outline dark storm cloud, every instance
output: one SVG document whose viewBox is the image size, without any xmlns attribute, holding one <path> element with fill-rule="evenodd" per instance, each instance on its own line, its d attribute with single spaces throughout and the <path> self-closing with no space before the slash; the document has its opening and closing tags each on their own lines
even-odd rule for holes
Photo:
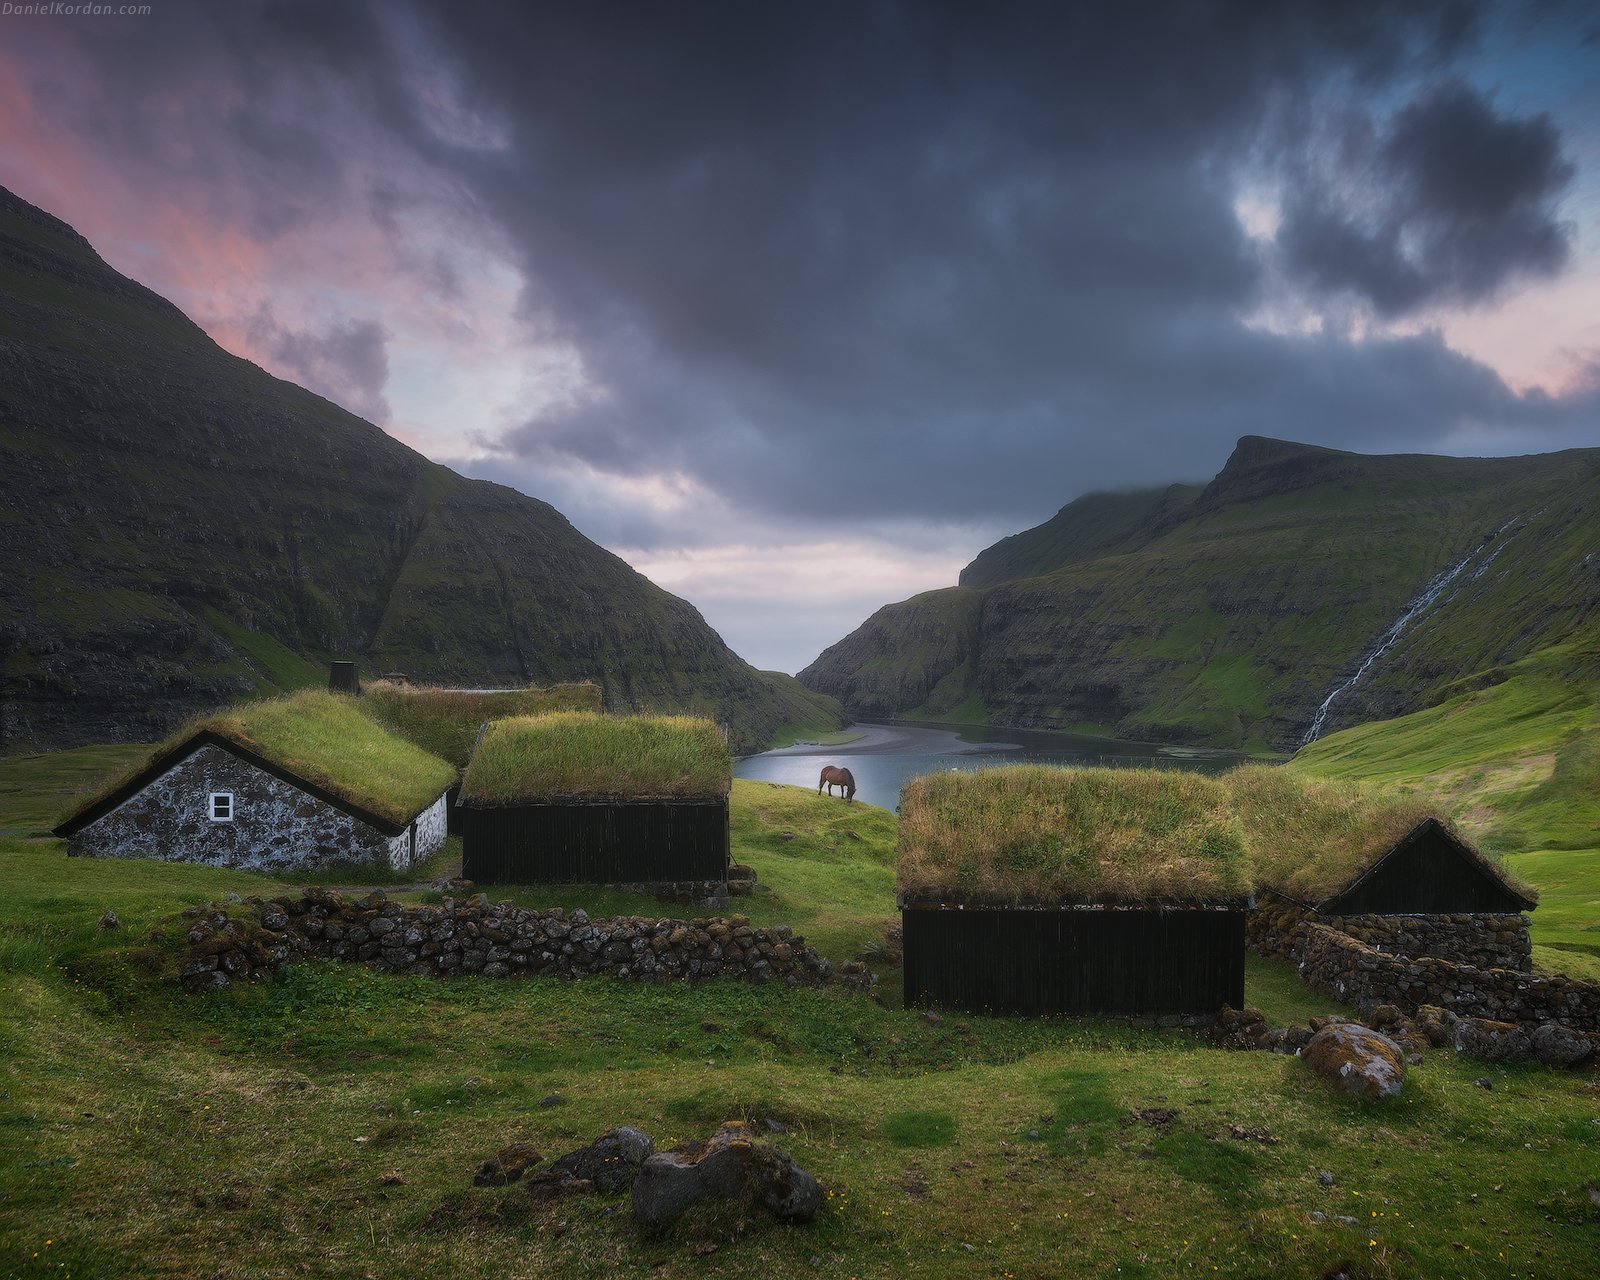
<svg viewBox="0 0 1600 1280">
<path fill-rule="evenodd" d="M 1381 315 L 1394 316 L 1439 303 L 1477 303 L 1489 300 L 1517 278 L 1555 275 L 1567 262 L 1569 229 L 1560 222 L 1555 204 L 1575 172 L 1562 155 L 1558 133 L 1547 115 L 1521 119 L 1500 115 L 1489 100 L 1462 83 L 1440 87 L 1399 110 L 1381 138 L 1360 127 L 1346 129 L 1335 163 L 1294 192 L 1278 239 L 1290 270 L 1324 290 L 1348 290 L 1367 299 Z"/>
<path fill-rule="evenodd" d="M 1430 336 L 1364 339 L 1265 332 L 1243 323 L 1286 269 L 1319 300 L 1355 294 L 1388 315 L 1438 301 L 1478 300 L 1561 263 L 1567 246 L 1556 203 L 1570 173 L 1551 121 L 1508 112 L 1448 77 L 1476 36 L 1479 5 L 1453 2 L 1141 5 L 868 3 L 465 3 L 230 5 L 137 34 L 151 49 L 93 44 L 104 82 L 96 106 L 131 164 L 212 164 L 265 231 L 298 217 L 355 213 L 394 228 L 409 187 L 363 171 L 366 148 L 377 138 L 458 185 L 504 232 L 528 280 L 521 307 L 532 333 L 568 341 L 583 359 L 587 391 L 489 441 L 519 473 L 572 467 L 632 477 L 678 472 L 755 517 L 937 516 L 974 520 L 1042 515 L 1087 487 L 1209 475 L 1239 433 L 1260 432 L 1355 448 L 1437 448 L 1471 428 L 1523 433 L 1532 450 L 1566 427 L 1552 402 L 1514 397 L 1491 371 Z M 1233 206 L 1248 181 L 1287 176 L 1289 201 L 1276 247 L 1245 235 Z M 174 119 L 137 110 L 177 85 L 204 88 Z M 1322 155 L 1331 119 L 1354 121 L 1336 165 Z M 1364 103 L 1389 103 L 1383 124 L 1362 126 Z M 233 107 L 207 112 L 208 92 Z"/>
<path fill-rule="evenodd" d="M 268 355 L 276 368 L 295 381 L 379 425 L 388 425 L 392 413 L 385 392 L 389 376 L 388 331 L 381 323 L 371 320 L 336 319 L 317 329 L 290 329 L 264 310 L 256 315 L 248 331 L 252 346 Z"/>
</svg>

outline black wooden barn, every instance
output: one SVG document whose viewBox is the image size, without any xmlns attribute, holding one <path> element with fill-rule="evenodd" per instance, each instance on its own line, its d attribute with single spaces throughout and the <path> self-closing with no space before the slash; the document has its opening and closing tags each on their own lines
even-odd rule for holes
<svg viewBox="0 0 1600 1280">
<path fill-rule="evenodd" d="M 1054 909 L 970 908 L 907 904 L 902 908 L 905 996 L 907 1004 L 928 1003 L 971 1011 L 1030 1015 L 1049 1014 L 1212 1015 L 1224 1004 L 1243 1007 L 1246 901 L 1203 907 L 1062 907 Z"/>
<path fill-rule="evenodd" d="M 1013 768 L 930 775 L 908 784 L 901 796 L 900 888 L 906 1001 L 981 1012 L 1024 1014 L 1214 1015 L 1223 1004 L 1243 1004 L 1246 911 L 1250 905 L 1240 840 L 1216 783 L 1195 774 L 1156 770 Z"/>
<path fill-rule="evenodd" d="M 728 795 L 731 785 L 731 762 L 725 740 L 714 723 L 690 717 L 639 716 L 611 717 L 587 711 L 497 720 L 486 728 L 464 779 L 459 805 L 463 838 L 463 877 L 483 885 L 526 883 L 694 884 L 707 893 L 726 892 L 730 844 Z"/>
</svg>

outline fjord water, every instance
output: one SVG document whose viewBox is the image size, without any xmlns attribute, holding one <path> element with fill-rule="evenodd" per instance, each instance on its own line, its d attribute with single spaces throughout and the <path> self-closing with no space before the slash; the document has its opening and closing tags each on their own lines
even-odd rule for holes
<svg viewBox="0 0 1600 1280">
<path fill-rule="evenodd" d="M 902 785 L 911 778 L 933 771 L 985 768 L 1000 764 L 1024 762 L 1088 766 L 1093 765 L 1185 768 L 1206 772 L 1222 772 L 1244 758 L 1234 753 L 1203 751 L 1074 734 L 955 725 L 863 723 L 851 725 L 848 732 L 862 735 L 851 742 L 833 746 L 804 743 L 738 760 L 733 773 L 741 778 L 816 788 L 821 768 L 832 763 L 849 769 L 857 782 L 856 800 L 895 810 Z"/>
</svg>

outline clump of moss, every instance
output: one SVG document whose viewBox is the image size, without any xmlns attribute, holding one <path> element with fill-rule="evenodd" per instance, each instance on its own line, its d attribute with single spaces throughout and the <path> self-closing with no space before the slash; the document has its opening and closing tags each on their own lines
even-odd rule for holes
<svg viewBox="0 0 1600 1280">
<path fill-rule="evenodd" d="M 1248 895 L 1249 885 L 1242 835 L 1222 788 L 1212 780 L 1190 772 L 1149 769 L 1078 769 L 1025 765 L 966 772 L 945 772 L 914 779 L 901 791 L 898 889 L 906 901 L 950 901 L 993 906 L 1055 905 L 1072 902 L 1189 904 L 1240 901 Z"/>
<path fill-rule="evenodd" d="M 1473 846 L 1434 806 L 1420 800 L 1391 797 L 1374 788 L 1328 779 L 1313 779 L 1289 770 L 1257 765 L 1237 768 L 1220 779 L 1242 826 L 1258 886 L 1305 903 L 1319 903 L 1349 885 L 1427 818 L 1435 818 L 1469 849 Z M 1517 892 L 1532 893 L 1495 863 L 1484 857 L 1484 867 Z"/>
<path fill-rule="evenodd" d="M 588 800 L 623 799 L 716 800 L 726 796 L 731 786 L 731 756 L 720 729 L 709 719 L 686 716 L 609 716 L 591 712 L 565 712 L 491 722 L 474 754 L 463 781 L 462 803 L 499 807 L 535 800 L 567 799 Z"/>
<path fill-rule="evenodd" d="M 362 704 L 372 716 L 396 734 L 465 770 L 481 727 L 488 721 L 562 711 L 598 711 L 601 706 L 601 686 L 591 681 L 519 689 L 483 690 L 423 686 L 378 680 L 363 687 Z"/>
</svg>

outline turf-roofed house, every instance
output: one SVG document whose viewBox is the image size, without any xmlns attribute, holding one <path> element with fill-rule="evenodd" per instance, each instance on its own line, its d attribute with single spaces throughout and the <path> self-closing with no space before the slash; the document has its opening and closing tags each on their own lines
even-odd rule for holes
<svg viewBox="0 0 1600 1280">
<path fill-rule="evenodd" d="M 404 869 L 435 850 L 446 836 L 446 792 L 455 777 L 450 764 L 387 731 L 362 712 L 357 698 L 310 690 L 287 698 L 248 704 L 198 720 L 156 749 L 144 764 L 85 803 L 56 828 L 72 856 L 160 858 L 282 873 L 362 864 Z"/>
<path fill-rule="evenodd" d="M 1243 1004 L 1245 915 L 1251 899 L 1241 834 L 1218 783 L 1192 772 L 1011 766 L 986 770 L 930 774 L 909 782 L 901 793 L 898 890 L 902 912 L 906 999 L 977 1012 L 1211 1016 L 1223 1005 Z"/>
<path fill-rule="evenodd" d="M 730 753 L 720 728 L 710 720 L 686 716 L 612 716 L 589 712 L 564 712 L 494 721 L 487 727 L 472 756 L 462 786 L 464 876 L 479 884 L 536 883 L 590 883 L 672 885 L 695 896 L 725 895 L 729 856 Z"/>
<path fill-rule="evenodd" d="M 1257 907 L 1248 924 L 1248 943 L 1254 951 L 1300 961 L 1304 922 L 1327 926 L 1387 953 L 1436 958 L 1483 968 L 1531 969 L 1528 911 L 1537 905 L 1536 895 L 1478 849 L 1455 826 L 1424 801 L 1386 797 L 1353 784 L 1305 778 L 1287 769 L 1246 765 L 1221 780 L 1230 793 L 1254 867 Z"/>
<path fill-rule="evenodd" d="M 361 690 L 363 708 L 384 727 L 455 766 L 459 776 L 451 788 L 447 808 L 449 835 L 462 835 L 462 812 L 459 806 L 460 774 L 464 774 L 481 732 L 491 720 L 561 711 L 600 711 L 602 690 L 596 682 L 576 682 L 545 687 L 503 688 L 467 688 L 419 685 L 395 678 L 368 682 Z"/>
</svg>

